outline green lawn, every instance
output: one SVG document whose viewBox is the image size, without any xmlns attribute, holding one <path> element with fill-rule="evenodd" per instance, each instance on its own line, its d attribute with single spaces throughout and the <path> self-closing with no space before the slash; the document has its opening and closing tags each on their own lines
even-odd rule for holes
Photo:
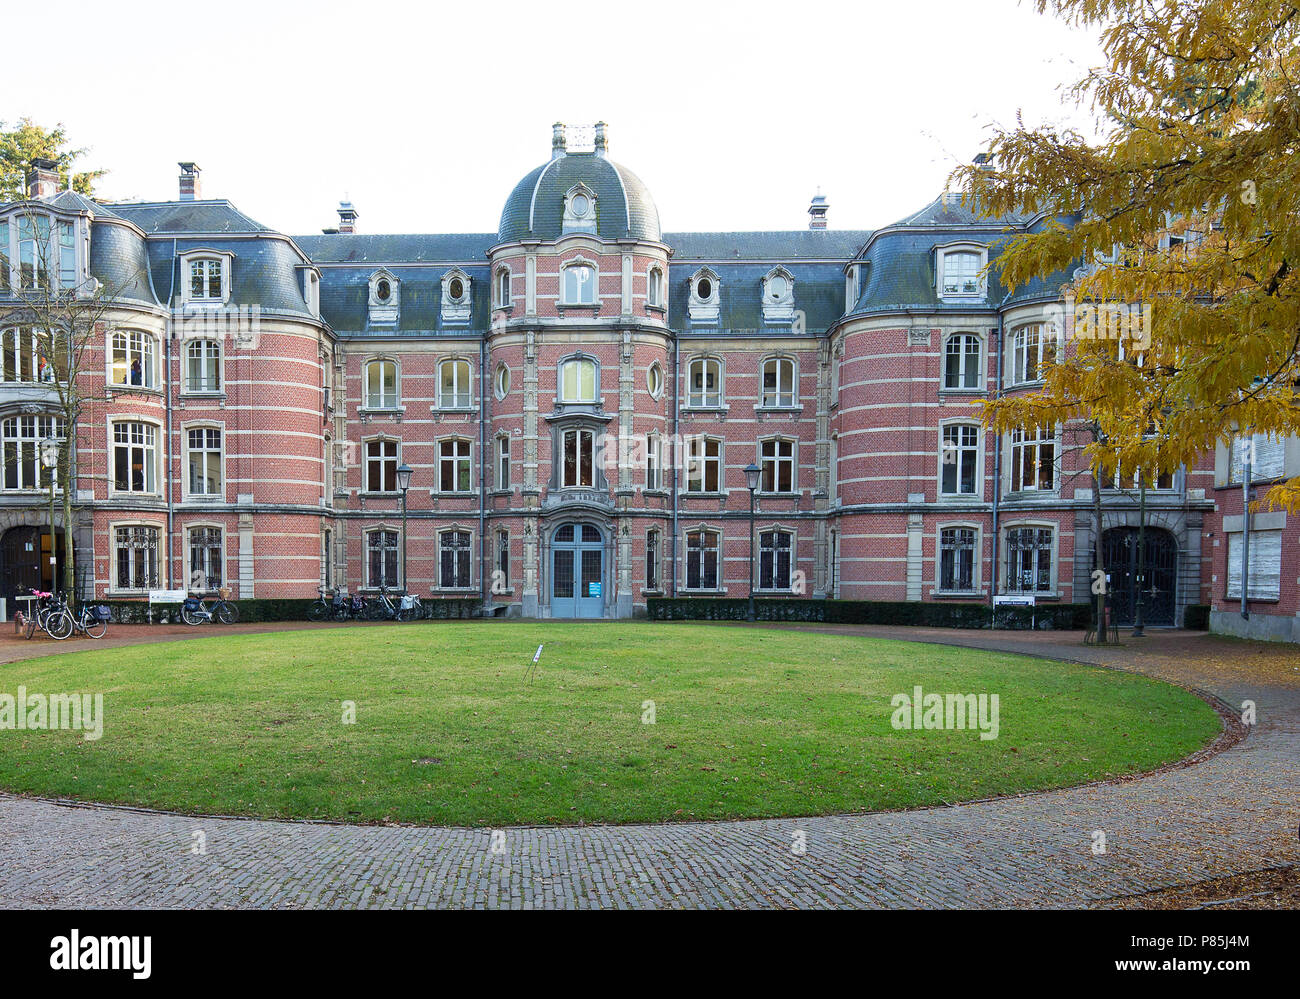
<svg viewBox="0 0 1300 999">
<path fill-rule="evenodd" d="M 650 623 L 441 622 L 222 637 L 62 655 L 0 666 L 0 694 L 103 692 L 105 719 L 102 739 L 85 742 L 80 733 L 0 730 L 0 786 L 7 790 L 209 813 L 456 824 L 619 822 L 792 815 L 913 807 L 1065 785 L 1153 768 L 1203 747 L 1221 729 L 1216 714 L 1202 701 L 1175 687 L 1124 673 L 950 647 L 765 629 Z M 928 693 L 997 693 L 1000 701 L 1000 737 L 982 741 L 977 731 L 894 730 L 890 698 L 919 684 Z M 533 683 L 524 674 L 539 642 L 546 646 Z M 344 701 L 356 702 L 356 724 L 342 724 Z M 654 701 L 655 724 L 643 724 L 643 702 Z"/>
</svg>

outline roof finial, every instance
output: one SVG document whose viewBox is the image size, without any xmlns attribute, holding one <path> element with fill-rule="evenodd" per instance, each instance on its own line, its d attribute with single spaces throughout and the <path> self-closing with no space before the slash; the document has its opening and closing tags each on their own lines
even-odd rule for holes
<svg viewBox="0 0 1300 999">
<path fill-rule="evenodd" d="M 556 159 L 566 155 L 566 133 L 565 124 L 556 121 L 553 125 L 552 152 L 552 159 Z"/>
</svg>

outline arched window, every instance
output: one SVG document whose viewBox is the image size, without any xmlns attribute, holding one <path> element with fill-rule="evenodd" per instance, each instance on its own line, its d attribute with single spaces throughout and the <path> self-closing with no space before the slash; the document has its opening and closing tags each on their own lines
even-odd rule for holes
<svg viewBox="0 0 1300 999">
<path fill-rule="evenodd" d="M 561 305 L 593 305 L 597 302 L 596 271 L 592 265 L 584 262 L 567 265 L 563 271 Z"/>
<path fill-rule="evenodd" d="M 792 577 L 793 536 L 790 532 L 781 530 L 763 531 L 759 534 L 760 548 L 758 588 L 764 590 L 790 590 Z"/>
<path fill-rule="evenodd" d="M 597 398 L 597 379 L 598 369 L 595 361 L 587 358 L 575 358 L 564 361 L 559 367 L 559 398 L 562 403 L 588 403 L 595 402 Z"/>
<path fill-rule="evenodd" d="M 764 361 L 762 369 L 762 390 L 759 404 L 764 407 L 792 407 L 796 405 L 795 368 L 793 360 L 789 358 L 770 358 Z"/>
<path fill-rule="evenodd" d="M 221 375 L 221 355 L 219 341 L 211 339 L 194 339 L 189 341 L 185 348 L 186 364 L 186 390 L 190 392 L 219 392 L 222 386 Z"/>
<path fill-rule="evenodd" d="M 397 362 L 389 359 L 376 359 L 366 363 L 366 407 L 372 409 L 393 409 L 399 406 Z"/>
<path fill-rule="evenodd" d="M 983 252 L 963 249 L 947 251 L 941 255 L 941 297 L 980 297 L 984 290 L 981 276 L 984 260 Z"/>
<path fill-rule="evenodd" d="M 717 531 L 705 530 L 687 532 L 686 585 L 687 590 L 704 589 L 715 590 L 719 588 L 719 546 L 720 536 Z"/>
<path fill-rule="evenodd" d="M 508 308 L 512 305 L 511 284 L 511 273 L 508 267 L 500 267 L 496 273 L 496 307 L 501 308 Z"/>
<path fill-rule="evenodd" d="M 1056 445 L 1054 429 L 1049 427 L 1014 430 L 1011 435 L 1011 481 L 1010 488 L 1012 492 L 1036 490 L 1050 491 L 1055 488 L 1055 457 Z"/>
<path fill-rule="evenodd" d="M 959 333 L 948 338 L 945 350 L 944 389 L 975 389 L 980 387 L 981 381 L 980 361 L 981 357 L 981 342 L 977 336 L 967 333 Z"/>
<path fill-rule="evenodd" d="M 952 423 L 941 427 L 940 456 L 940 494 L 946 496 L 973 495 L 979 493 L 980 431 L 976 424 Z"/>
<path fill-rule="evenodd" d="M 447 359 L 439 362 L 439 391 L 440 409 L 465 409 L 473 406 L 473 396 L 471 380 L 471 367 L 469 361 L 464 359 Z"/>
<path fill-rule="evenodd" d="M 722 371 L 721 362 L 715 358 L 694 358 L 688 364 L 688 380 L 687 407 L 718 407 L 722 405 Z"/>
<path fill-rule="evenodd" d="M 1042 324 L 1031 324 L 1019 328 L 1012 334 L 1012 383 L 1016 384 L 1039 381 L 1043 378 L 1045 365 L 1055 360 L 1057 348 L 1055 332 Z"/>
<path fill-rule="evenodd" d="M 155 341 L 152 335 L 138 331 L 114 331 L 111 340 L 111 384 L 150 388 L 156 387 L 155 360 L 156 356 Z"/>
<path fill-rule="evenodd" d="M 659 267 L 655 266 L 649 269 L 647 287 L 647 306 L 655 308 L 662 308 L 664 304 L 663 287 L 663 273 Z"/>
<path fill-rule="evenodd" d="M 386 528 L 378 528 L 367 531 L 367 585 L 372 588 L 378 588 L 383 586 L 394 587 L 398 585 L 398 566 L 399 532 Z"/>
</svg>

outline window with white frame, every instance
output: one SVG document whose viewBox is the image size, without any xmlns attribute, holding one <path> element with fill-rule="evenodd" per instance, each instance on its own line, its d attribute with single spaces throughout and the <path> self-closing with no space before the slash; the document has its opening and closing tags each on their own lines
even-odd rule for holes
<svg viewBox="0 0 1300 999">
<path fill-rule="evenodd" d="M 212 526 L 196 526 L 188 529 L 189 563 L 189 589 L 193 592 L 214 592 L 223 586 L 224 549 L 222 528 Z"/>
<path fill-rule="evenodd" d="M 449 409 L 467 409 L 473 405 L 473 396 L 471 374 L 471 365 L 467 359 L 447 359 L 439 362 L 439 394 L 440 408 Z"/>
<path fill-rule="evenodd" d="M 112 424 L 114 489 L 119 492 L 145 493 L 150 494 L 157 492 L 157 428 L 152 424 L 133 421 L 123 421 Z"/>
<path fill-rule="evenodd" d="M 495 489 L 500 490 L 507 490 L 511 489 L 510 458 L 510 437 L 504 434 L 496 438 L 496 480 Z"/>
<path fill-rule="evenodd" d="M 647 390 L 652 398 L 658 399 L 662 394 L 664 386 L 663 370 L 657 362 L 653 362 L 647 370 Z"/>
<path fill-rule="evenodd" d="M 154 388 L 156 384 L 155 361 L 156 353 L 154 336 L 140 331 L 114 331 L 111 336 L 110 354 L 111 372 L 111 382 L 115 385 L 128 385 L 134 387 Z"/>
<path fill-rule="evenodd" d="M 1257 433 L 1233 438 L 1230 460 L 1230 482 L 1241 483 L 1244 478 L 1244 467 L 1246 460 L 1250 460 L 1252 481 L 1266 480 L 1283 477 L 1285 464 L 1285 438 L 1263 433 Z"/>
<path fill-rule="evenodd" d="M 1057 356 L 1057 342 L 1055 332 L 1049 327 L 1042 324 L 1032 324 L 1016 329 L 1012 335 L 1012 383 L 1017 384 L 1041 381 L 1047 364 L 1055 361 Z"/>
<path fill-rule="evenodd" d="M 497 270 L 495 283 L 496 307 L 501 308 L 509 308 L 512 304 L 511 273 L 508 267 L 502 267 Z"/>
<path fill-rule="evenodd" d="M 717 358 L 694 358 L 688 364 L 688 384 L 687 403 L 688 407 L 717 407 L 722 405 L 722 372 L 721 363 Z"/>
<path fill-rule="evenodd" d="M 764 407 L 793 407 L 796 403 L 795 370 L 794 360 L 787 358 L 770 358 L 764 361 L 762 369 L 762 388 L 760 405 Z"/>
<path fill-rule="evenodd" d="M 365 459 L 366 481 L 365 491 L 373 493 L 388 493 L 397 492 L 397 476 L 399 444 L 397 440 L 385 439 L 375 439 L 365 442 Z"/>
<path fill-rule="evenodd" d="M 219 257 L 191 258 L 187 260 L 188 274 L 189 302 L 220 302 L 224 300 L 225 260 Z"/>
<path fill-rule="evenodd" d="M 719 588 L 719 576 L 720 536 L 717 531 L 703 530 L 689 531 L 686 537 L 686 590 L 715 590 Z"/>
<path fill-rule="evenodd" d="M 469 492 L 471 488 L 471 442 L 460 438 L 444 440 L 439 443 L 439 491 L 449 493 L 462 493 Z"/>
<path fill-rule="evenodd" d="M 471 537 L 469 531 L 457 530 L 447 530 L 439 533 L 439 553 L 440 561 L 439 586 L 448 589 L 456 588 L 463 589 L 471 587 Z"/>
<path fill-rule="evenodd" d="M 659 530 L 653 528 L 647 531 L 646 540 L 646 557 L 645 590 L 660 590 L 660 555 L 661 535 Z"/>
<path fill-rule="evenodd" d="M 399 531 L 384 528 L 369 530 L 366 535 L 367 545 L 367 586 L 371 588 L 396 587 L 399 582 L 398 566 L 399 556 Z"/>
<path fill-rule="evenodd" d="M 1052 590 L 1053 529 L 1045 527 L 1017 527 L 1006 530 L 1006 554 L 1007 562 L 1006 591 L 1010 593 L 1046 593 Z"/>
<path fill-rule="evenodd" d="M 646 436 L 646 473 L 645 490 L 652 491 L 663 488 L 662 479 L 662 445 L 660 435 L 656 432 L 652 432 Z"/>
<path fill-rule="evenodd" d="M 959 333 L 948 338 L 945 349 L 944 372 L 944 389 L 976 389 L 981 386 L 982 374 L 980 365 L 981 357 L 981 342 L 979 337 L 968 333 Z"/>
<path fill-rule="evenodd" d="M 221 350 L 218 341 L 210 339 L 191 339 L 185 346 L 186 368 L 186 389 L 190 392 L 218 392 L 222 389 L 221 370 Z"/>
<path fill-rule="evenodd" d="M 494 592 L 502 592 L 509 589 L 510 583 L 510 558 L 509 535 L 508 531 L 500 530 L 496 534 L 494 562 L 495 576 L 493 583 Z"/>
<path fill-rule="evenodd" d="M 42 345 L 36 332 L 29 328 L 16 328 L 3 331 L 0 335 L 0 349 L 3 353 L 3 362 L 0 368 L 0 377 L 5 382 L 34 382 L 42 378 L 43 373 L 48 367 L 42 353 Z"/>
<path fill-rule="evenodd" d="M 1281 581 L 1282 532 L 1278 530 L 1260 531 L 1251 531 L 1249 545 L 1249 582 L 1247 597 L 1252 600 L 1275 600 L 1280 598 Z M 1228 533 L 1226 598 L 1241 598 L 1241 587 L 1243 546 L 1243 536 L 1241 532 Z"/>
<path fill-rule="evenodd" d="M 562 305 L 595 305 L 597 298 L 596 282 L 597 277 L 595 268 L 586 262 L 566 266 L 562 272 Z"/>
<path fill-rule="evenodd" d="M 789 493 L 795 491 L 796 480 L 794 454 L 794 441 L 786 439 L 769 439 L 760 442 L 760 461 L 761 475 L 759 491 L 770 493 Z"/>
<path fill-rule="evenodd" d="M 760 542 L 759 575 L 758 588 L 764 590 L 789 590 L 791 585 L 793 544 L 793 535 L 785 530 L 761 531 L 759 537 Z"/>
<path fill-rule="evenodd" d="M 687 462 L 686 475 L 688 492 L 714 493 L 721 491 L 721 443 L 719 439 L 698 436 L 687 439 Z"/>
<path fill-rule="evenodd" d="M 376 359 L 366 363 L 366 407 L 370 409 L 395 409 L 399 406 L 398 383 L 398 371 L 396 361 L 388 359 Z"/>
<path fill-rule="evenodd" d="M 946 496 L 973 495 L 979 493 L 979 427 L 969 424 L 947 424 L 942 429 L 940 456 L 941 460 L 940 493 Z"/>
<path fill-rule="evenodd" d="M 222 470 L 222 429 L 214 427 L 196 427 L 188 429 L 187 438 L 188 488 L 189 496 L 213 498 L 220 497 L 223 493 Z"/>
<path fill-rule="evenodd" d="M 159 530 L 156 526 L 118 526 L 114 533 L 115 590 L 144 590 L 158 586 L 158 562 Z"/>
<path fill-rule="evenodd" d="M 63 421 L 49 416 L 24 415 L 6 418 L 0 428 L 0 452 L 3 456 L 3 486 L 5 490 L 23 491 L 40 489 L 48 485 L 49 476 L 40 460 L 40 450 L 43 442 L 52 436 L 61 441 L 65 438 Z"/>
<path fill-rule="evenodd" d="M 649 269 L 647 283 L 647 306 L 654 308 L 662 308 L 664 304 L 663 271 L 656 266 Z"/>
<path fill-rule="evenodd" d="M 594 483 L 594 436 L 591 430 L 576 428 L 564 430 L 561 435 L 561 446 L 562 458 L 560 487 L 591 487 Z"/>
<path fill-rule="evenodd" d="M 0 222 L 0 257 L 5 263 L 0 279 L 0 289 L 9 290 L 10 284 L 9 261 L 15 261 L 19 291 L 43 289 L 54 291 L 75 289 L 80 282 L 77 254 L 77 224 L 73 221 L 57 219 L 45 215 L 26 212 L 15 217 L 12 227 L 8 221 Z M 12 235 L 14 245 L 9 244 Z"/>
<path fill-rule="evenodd" d="M 503 363 L 497 366 L 495 381 L 495 394 L 497 399 L 501 400 L 505 399 L 509 392 L 511 383 L 511 372 L 508 366 Z"/>
<path fill-rule="evenodd" d="M 983 266 L 983 253 L 967 250 L 954 250 L 943 253 L 941 259 L 941 296 L 945 298 L 958 297 L 980 297 L 983 293 L 983 285 L 980 274 Z"/>
<path fill-rule="evenodd" d="M 973 592 L 975 588 L 975 576 L 977 531 L 972 527 L 947 527 L 940 530 L 938 589 L 945 592 Z"/>
<path fill-rule="evenodd" d="M 597 365 L 595 361 L 587 358 L 572 358 L 560 364 L 559 379 L 560 401 L 566 403 L 588 403 L 595 402 L 597 397 Z"/>
<path fill-rule="evenodd" d="M 1014 430 L 1011 435 L 1011 492 L 1036 490 L 1049 491 L 1055 489 L 1055 464 L 1056 444 L 1054 428 L 1045 427 Z"/>
</svg>

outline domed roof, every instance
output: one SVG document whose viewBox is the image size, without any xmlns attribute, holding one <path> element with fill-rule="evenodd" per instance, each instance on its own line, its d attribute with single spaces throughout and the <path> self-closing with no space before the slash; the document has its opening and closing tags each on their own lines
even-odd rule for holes
<svg viewBox="0 0 1300 999">
<path fill-rule="evenodd" d="M 597 235 L 604 239 L 635 238 L 659 242 L 661 235 L 657 209 L 645 185 L 631 171 L 594 152 L 565 152 L 532 171 L 520 181 L 507 200 L 500 221 L 497 242 L 509 242 L 531 237 L 547 241 L 557 240 L 562 234 L 565 196 L 578 184 L 584 184 L 596 197 Z"/>
</svg>

